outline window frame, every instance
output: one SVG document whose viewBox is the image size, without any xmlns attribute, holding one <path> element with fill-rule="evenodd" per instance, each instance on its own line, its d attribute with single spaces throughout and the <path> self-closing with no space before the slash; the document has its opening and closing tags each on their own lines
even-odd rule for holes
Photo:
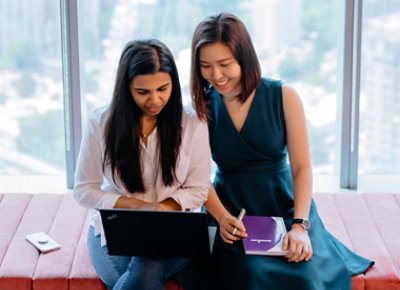
<svg viewBox="0 0 400 290">
<path fill-rule="evenodd" d="M 64 112 L 66 160 L 66 179 L 68 189 L 74 188 L 74 177 L 77 159 L 79 152 L 82 135 L 82 110 L 81 95 L 80 78 L 79 55 L 78 13 L 76 0 L 60 0 L 62 51 L 63 83 L 64 107 Z"/>
<path fill-rule="evenodd" d="M 339 167 L 340 177 L 339 183 L 341 188 L 355 190 L 358 186 L 358 149 L 360 98 L 360 77 L 361 55 L 362 16 L 362 1 L 354 0 L 345 1 L 344 14 L 344 29 L 343 50 L 341 82 L 342 90 L 338 97 L 339 105 L 338 109 L 339 115 L 338 120 L 341 124 L 340 139 L 340 149 L 339 157 L 340 163 Z"/>
<path fill-rule="evenodd" d="M 339 69 L 338 114 L 337 121 L 339 125 L 336 134 L 340 141 L 337 147 L 338 153 L 335 166 L 337 173 L 331 176 L 314 176 L 314 191 L 329 191 L 329 189 L 342 191 L 359 189 L 359 179 L 365 180 L 364 176 L 358 177 L 358 156 L 360 109 L 360 77 L 362 22 L 363 0 L 347 0 L 342 2 L 343 18 L 341 22 L 343 31 L 343 37 L 340 41 L 342 46 L 339 58 Z M 65 128 L 66 147 L 67 187 L 72 190 L 74 184 L 74 178 L 75 168 L 82 136 L 82 115 L 84 103 L 81 99 L 80 80 L 79 45 L 77 0 L 61 0 L 62 49 L 63 65 Z M 400 184 L 398 176 L 392 176 L 390 184 L 385 186 L 386 191 L 395 190 Z M 368 191 L 368 184 L 367 187 L 363 186 L 363 190 Z"/>
</svg>

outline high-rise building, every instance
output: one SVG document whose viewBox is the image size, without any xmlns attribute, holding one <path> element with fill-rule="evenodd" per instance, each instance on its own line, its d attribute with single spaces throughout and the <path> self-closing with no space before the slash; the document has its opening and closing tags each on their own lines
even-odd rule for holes
<svg viewBox="0 0 400 290">
<path fill-rule="evenodd" d="M 400 77 L 400 12 L 393 13 L 371 18 L 367 21 L 363 31 L 362 50 L 361 85 L 361 94 L 360 101 L 361 105 L 360 120 L 360 173 L 372 173 L 377 174 L 400 173 L 400 156 L 399 152 L 400 144 L 400 84 L 398 80 Z"/>
<path fill-rule="evenodd" d="M 270 0 L 266 1 L 262 0 L 254 0 L 252 6 L 252 27 L 254 42 L 259 49 L 264 50 L 271 54 L 281 50 L 283 48 L 290 46 L 298 42 L 301 36 L 301 10 L 301 0 Z"/>
<path fill-rule="evenodd" d="M 36 1 L 24 0 L 15 1 L 11 0 L 2 0 L 0 3 L 0 55 L 4 56 L 8 53 L 18 53 L 14 50 L 24 48 L 27 54 L 32 53 L 39 52 L 49 56 L 53 56 L 58 53 L 61 46 L 60 35 L 60 10 L 58 1 L 34 0 Z"/>
</svg>

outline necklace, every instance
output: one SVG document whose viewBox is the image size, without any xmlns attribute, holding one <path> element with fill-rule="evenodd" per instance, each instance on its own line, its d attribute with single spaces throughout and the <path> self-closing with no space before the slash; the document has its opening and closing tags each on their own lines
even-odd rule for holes
<svg viewBox="0 0 400 290">
<path fill-rule="evenodd" d="M 221 95 L 224 99 L 230 102 L 240 102 L 240 100 L 242 95 L 241 91 L 239 94 L 232 96 L 225 96 Z"/>
<path fill-rule="evenodd" d="M 156 123 L 157 119 L 150 120 L 150 121 L 146 123 L 142 121 L 144 120 L 142 118 L 141 123 L 142 131 L 140 135 L 143 138 L 141 139 L 145 139 L 149 136 L 156 126 L 157 122 Z"/>
<path fill-rule="evenodd" d="M 228 97 L 223 97 L 226 101 L 232 103 L 239 104 L 238 112 L 242 112 L 243 108 L 244 108 L 245 102 L 242 103 L 240 99 L 240 95 L 230 98 Z M 236 108 L 236 105 L 235 106 Z"/>
<path fill-rule="evenodd" d="M 230 102 L 238 102 L 240 97 L 240 95 L 232 97 L 222 97 L 225 99 Z"/>
<path fill-rule="evenodd" d="M 143 132 L 140 134 L 142 138 L 146 138 L 151 134 L 155 127 L 155 123 L 154 126 L 153 125 L 149 131 L 148 129 L 148 132 L 144 133 L 146 132 Z"/>
</svg>

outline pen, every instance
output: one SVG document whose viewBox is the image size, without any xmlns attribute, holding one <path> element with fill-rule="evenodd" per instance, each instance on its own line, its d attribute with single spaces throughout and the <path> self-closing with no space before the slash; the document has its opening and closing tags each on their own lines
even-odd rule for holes
<svg viewBox="0 0 400 290">
<path fill-rule="evenodd" d="M 239 224 L 241 221 L 242 223 L 242 220 L 246 213 L 246 210 L 243 208 L 242 208 L 238 217 Z M 235 227 L 232 232 L 232 235 L 235 235 L 237 231 L 237 228 Z"/>
</svg>

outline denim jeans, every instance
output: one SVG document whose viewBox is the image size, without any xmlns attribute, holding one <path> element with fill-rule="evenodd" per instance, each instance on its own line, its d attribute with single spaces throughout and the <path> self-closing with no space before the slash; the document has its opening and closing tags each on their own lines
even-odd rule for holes
<svg viewBox="0 0 400 290">
<path fill-rule="evenodd" d="M 131 290 L 135 289 L 146 290 L 163 290 L 165 281 L 173 275 L 184 269 L 189 263 L 190 259 L 180 258 L 151 258 L 124 256 L 116 256 L 108 254 L 108 250 L 106 246 L 101 247 L 100 240 L 100 236 L 95 236 L 93 227 L 89 226 L 88 243 L 89 254 L 95 269 L 99 277 L 109 289 L 116 290 Z"/>
</svg>

